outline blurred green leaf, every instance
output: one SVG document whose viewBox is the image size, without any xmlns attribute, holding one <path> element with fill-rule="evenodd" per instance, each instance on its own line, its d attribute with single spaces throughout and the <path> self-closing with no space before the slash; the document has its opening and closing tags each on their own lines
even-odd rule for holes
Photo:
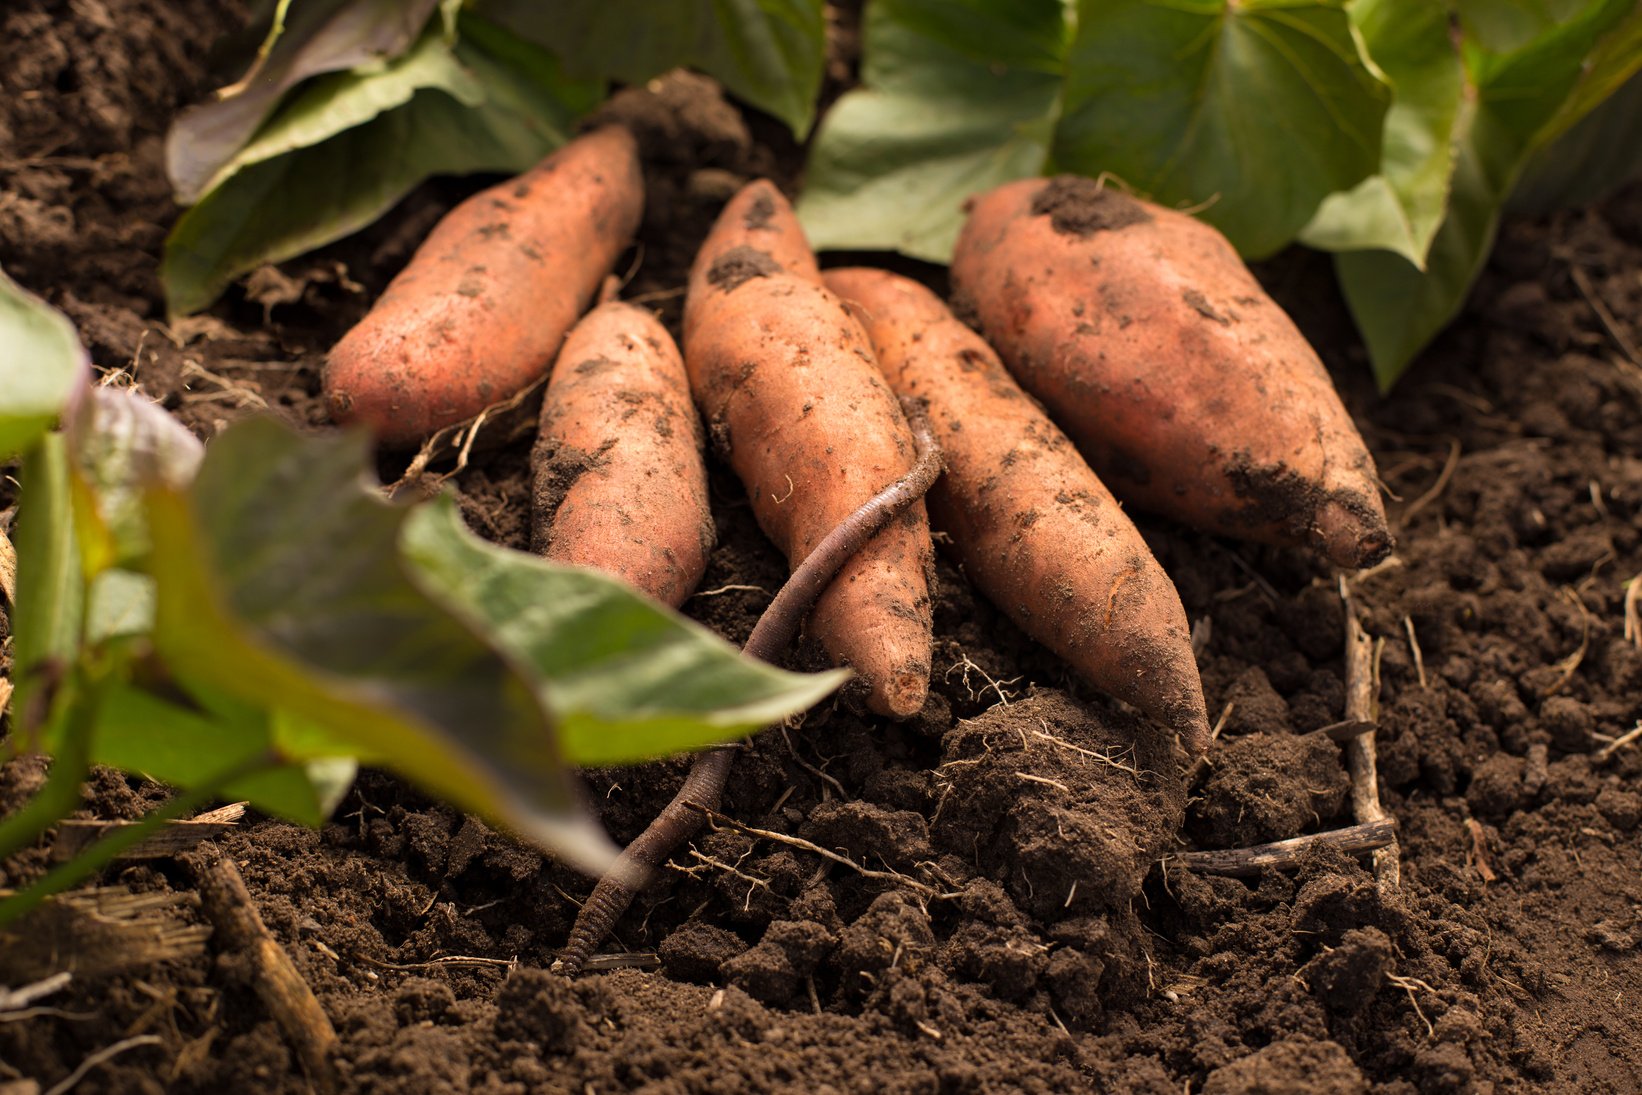
<svg viewBox="0 0 1642 1095">
<path fill-rule="evenodd" d="M 842 97 L 822 120 L 811 154 L 798 214 L 817 249 L 891 249 L 928 261 L 948 262 L 962 222 L 964 199 L 1013 179 L 1041 174 L 1046 163 L 1064 62 L 1065 26 L 1061 0 L 1031 0 L 1003 5 L 994 0 L 876 0 L 866 8 L 862 84 Z"/>
<path fill-rule="evenodd" d="M 1642 5 L 1633 0 L 1592 0 L 1573 18 L 1560 22 L 1512 54 L 1491 53 L 1477 43 L 1467 43 L 1464 51 L 1471 88 L 1456 128 L 1459 143 L 1448 210 L 1423 272 L 1399 255 L 1384 251 L 1349 252 L 1336 256 L 1336 269 L 1350 309 L 1365 340 L 1381 387 L 1389 388 L 1419 351 L 1458 313 L 1492 246 L 1502 209 L 1533 152 L 1567 129 L 1572 103 L 1595 105 L 1601 101 L 1591 88 L 1613 88 L 1642 67 L 1642 51 L 1627 48 L 1642 37 Z"/>
<path fill-rule="evenodd" d="M 1589 7 L 1589 0 L 1454 0 L 1453 5 L 1468 37 L 1492 53 L 1508 53 L 1523 47 L 1536 37 L 1577 15 Z"/>
<path fill-rule="evenodd" d="M 193 478 L 204 452 L 199 440 L 159 405 L 134 389 L 98 386 L 91 389 L 75 416 L 68 434 L 74 460 L 77 525 L 87 574 L 142 558 L 150 546 L 142 508 L 141 489 L 156 482 L 181 488 Z"/>
<path fill-rule="evenodd" d="M 1537 215 L 1592 203 L 1627 181 L 1642 177 L 1642 75 L 1637 75 L 1567 132 L 1534 153 L 1509 201 L 1510 212 Z"/>
<path fill-rule="evenodd" d="M 1357 0 L 1349 10 L 1372 58 L 1392 85 L 1392 103 L 1385 120 L 1383 156 L 1379 172 L 1353 189 L 1328 196 L 1301 235 L 1301 241 L 1315 248 L 1336 251 L 1379 249 L 1394 251 L 1421 268 L 1444 214 L 1454 163 L 1454 135 L 1465 81 L 1463 63 L 1451 34 L 1448 8 L 1439 0 Z"/>
<path fill-rule="evenodd" d="M 745 657 L 717 636 L 597 571 L 559 565 L 482 541 L 466 530 L 451 499 L 418 509 L 405 524 L 403 548 L 429 590 L 529 670 L 558 721 L 560 742 L 569 761 L 590 766 L 647 760 L 742 737 L 816 704 L 842 683 L 847 673 L 793 674 Z"/>
<path fill-rule="evenodd" d="M 97 644 L 117 639 L 144 636 L 152 631 L 155 607 L 154 581 L 147 575 L 124 569 L 111 567 L 97 572 L 88 589 L 84 639 L 87 644 Z"/>
<path fill-rule="evenodd" d="M 269 752 L 275 746 L 271 720 L 266 714 L 235 722 L 188 708 L 132 686 L 118 686 L 106 693 L 93 736 L 92 761 L 181 787 L 196 787 L 236 764 Z M 246 800 L 259 809 L 315 828 L 326 820 L 338 797 L 335 786 L 340 770 L 333 764 L 318 765 L 313 773 L 299 763 L 265 771 L 220 789 L 223 798 Z"/>
<path fill-rule="evenodd" d="M 476 11 L 528 40 L 556 52 L 569 72 L 583 79 L 614 79 L 635 86 L 676 67 L 694 67 L 717 79 L 728 91 L 785 122 L 799 138 L 808 133 L 814 114 L 825 55 L 823 4 L 818 0 L 681 0 L 663 5 L 646 0 L 477 0 Z"/>
<path fill-rule="evenodd" d="M 608 867 L 615 850 L 587 813 L 563 759 L 553 724 L 526 674 L 422 590 L 398 551 L 406 511 L 383 502 L 367 478 L 366 441 L 356 435 L 302 436 L 271 420 L 255 419 L 233 425 L 212 443 L 193 485 L 186 492 L 160 486 L 145 492 L 157 589 L 156 648 L 171 672 L 193 693 L 219 690 L 260 709 L 283 711 L 387 763 L 428 791 L 505 826 L 585 870 Z"/>
<path fill-rule="evenodd" d="M 273 113 L 283 96 L 305 80 L 325 73 L 342 72 L 395 58 L 411 46 L 427 22 L 438 0 L 306 0 L 280 8 L 285 19 L 277 21 L 252 67 L 241 80 L 214 99 L 181 111 L 168 134 L 166 145 L 167 170 L 180 203 L 193 203 L 208 189 L 212 181 Z"/>
<path fill-rule="evenodd" d="M 596 103 L 603 86 L 565 79 L 551 55 L 514 40 L 468 15 L 462 18 L 462 39 L 453 47 L 432 30 L 411 51 L 378 70 L 325 78 L 287 102 L 240 154 L 220 172 L 210 191 L 180 218 L 167 241 L 161 272 L 171 312 L 182 315 L 206 307 L 238 276 L 265 264 L 293 257 L 366 227 L 425 178 L 438 174 L 523 171 L 568 139 L 573 121 Z"/>
<path fill-rule="evenodd" d="M 1361 56 L 1342 0 L 1081 0 L 1076 36 L 1070 51 L 1062 119 L 1056 130 L 1053 152 L 1056 168 L 1092 176 L 1109 172 L 1165 205 L 1204 206 L 1199 216 L 1221 230 L 1245 257 L 1266 256 L 1294 239 L 1330 193 L 1350 189 L 1380 169 L 1382 126 L 1390 94 Z"/>
<path fill-rule="evenodd" d="M 46 709 L 55 687 L 63 682 L 79 651 L 86 593 L 70 491 L 70 459 L 62 433 L 51 433 L 39 438 L 24 456 L 20 477 L 19 512 L 13 540 L 17 553 L 17 597 L 10 619 L 13 634 L 11 678 L 16 690 L 11 703 L 13 726 L 50 738 L 51 731 L 46 726 L 62 708 L 59 702 Z M 26 749 L 38 744 L 25 738 L 21 746 Z"/>
<path fill-rule="evenodd" d="M 0 270 L 0 459 L 17 455 L 47 431 L 64 412 L 77 388 L 83 388 L 88 382 L 89 360 L 68 318 L 20 287 Z"/>
</svg>

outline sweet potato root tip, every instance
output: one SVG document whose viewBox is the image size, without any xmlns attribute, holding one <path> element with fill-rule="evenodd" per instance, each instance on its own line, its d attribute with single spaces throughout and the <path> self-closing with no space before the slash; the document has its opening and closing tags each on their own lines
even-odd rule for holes
<svg viewBox="0 0 1642 1095">
<path fill-rule="evenodd" d="M 681 357 L 671 337 L 650 312 L 615 301 L 595 308 L 572 330 L 556 362 L 543 401 L 538 440 L 532 451 L 534 550 L 552 560 L 604 570 L 662 602 L 677 607 L 696 589 L 715 538 L 708 505 L 702 429 L 692 403 Z"/>
<path fill-rule="evenodd" d="M 955 297 L 1017 378 L 1074 440 L 1098 473 L 1126 500 L 1213 532 L 1269 542 L 1309 545 L 1340 566 L 1360 567 L 1382 558 L 1392 545 L 1371 458 L 1314 350 L 1214 229 L 1182 213 L 1151 205 L 1089 179 L 1069 177 L 1008 183 L 975 199 L 950 267 Z"/>
<path fill-rule="evenodd" d="M 839 521 L 913 466 L 913 443 L 898 402 L 878 373 L 865 332 L 822 284 L 815 262 L 788 202 L 768 182 L 754 182 L 728 202 L 694 262 L 685 310 L 685 359 L 695 399 L 709 425 L 714 445 L 745 485 L 759 525 L 796 568 Z M 926 575 L 932 553 L 923 505 L 919 501 L 844 566 L 811 615 L 809 629 L 836 662 L 853 666 L 868 688 L 868 707 L 891 718 L 912 715 L 924 704 L 931 651 L 932 614 Z"/>
<path fill-rule="evenodd" d="M 519 178 L 503 182 L 462 202 L 439 223 L 366 316 L 329 353 L 322 381 L 331 415 L 339 423 L 363 423 L 384 445 L 408 446 L 440 428 L 464 420 L 531 383 L 547 371 L 567 331 L 595 297 L 606 274 L 631 241 L 642 214 L 643 184 L 634 138 L 622 127 L 605 127 L 574 140 Z"/>
<path fill-rule="evenodd" d="M 1208 742 L 1207 716 L 1184 613 L 1175 589 L 1122 509 L 1061 433 L 1010 377 L 989 347 L 923 286 L 883 270 L 828 270 L 824 281 L 864 320 L 884 376 L 900 397 L 924 399 L 948 470 L 927 496 L 932 521 L 949 535 L 953 551 L 976 586 L 1030 635 L 1067 660 L 1091 684 L 1135 706 L 1180 735 L 1187 748 L 1199 752 Z"/>
</svg>

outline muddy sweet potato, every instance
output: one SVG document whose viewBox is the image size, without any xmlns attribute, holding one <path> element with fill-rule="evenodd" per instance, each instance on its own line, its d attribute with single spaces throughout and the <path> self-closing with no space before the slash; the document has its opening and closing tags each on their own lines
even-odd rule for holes
<svg viewBox="0 0 1642 1095">
<path fill-rule="evenodd" d="M 1383 558 L 1392 548 L 1372 460 L 1315 352 L 1216 230 L 1184 214 L 1146 203 L 1082 177 L 1012 182 L 974 199 L 950 268 L 956 309 L 975 321 L 1023 387 L 1041 400 L 1119 497 L 1209 531 L 1267 542 L 1311 545 L 1337 565 L 1362 568 Z"/>
<path fill-rule="evenodd" d="M 767 181 L 749 184 L 728 203 L 696 259 L 691 275 L 684 324 L 685 359 L 696 401 L 706 419 L 713 445 L 743 481 L 760 527 L 796 567 L 841 520 L 912 467 L 913 441 L 898 402 L 877 371 L 865 332 L 838 300 L 821 285 L 814 257 L 786 199 Z M 841 570 L 810 616 L 809 628 L 834 660 L 852 666 L 868 685 L 868 705 L 880 713 L 903 718 L 919 711 L 927 695 L 932 623 L 928 576 L 932 553 L 924 508 L 920 501 L 876 537 Z"/>
<path fill-rule="evenodd" d="M 613 301 L 596 307 L 573 328 L 555 362 L 543 399 L 538 438 L 531 455 L 533 482 L 532 549 L 554 561 L 603 569 L 663 603 L 677 607 L 696 589 L 715 538 L 708 503 L 703 430 L 693 405 L 682 359 L 672 337 L 646 309 Z"/>
<path fill-rule="evenodd" d="M 410 446 L 438 429 L 464 420 L 531 383 L 547 371 L 569 329 L 590 304 L 605 275 L 631 241 L 642 215 L 643 185 L 635 139 L 622 127 L 605 127 L 574 140 L 524 174 L 472 196 L 443 218 L 364 318 L 330 351 L 322 381 L 334 421 L 363 424 L 386 446 Z"/>
<path fill-rule="evenodd" d="M 1064 435 L 1013 381 L 987 343 L 957 319 L 936 295 L 914 281 L 881 270 L 852 268 L 827 271 L 824 281 L 858 316 L 868 331 L 882 372 L 898 396 L 924 399 L 948 468 L 926 497 L 933 525 L 948 534 L 952 551 L 976 586 L 1029 634 L 1069 662 L 1090 684 L 1139 708 L 1177 733 L 1194 754 L 1205 748 L 1209 736 L 1203 695 L 1184 612 L 1176 590 L 1121 507 Z"/>
</svg>

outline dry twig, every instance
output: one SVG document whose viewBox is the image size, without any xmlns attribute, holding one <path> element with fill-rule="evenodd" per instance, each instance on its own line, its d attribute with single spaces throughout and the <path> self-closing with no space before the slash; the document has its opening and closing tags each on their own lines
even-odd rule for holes
<svg viewBox="0 0 1642 1095">
<path fill-rule="evenodd" d="M 232 858 L 222 857 L 194 870 L 203 910 L 214 926 L 220 946 L 247 955 L 255 971 L 254 986 L 257 994 L 296 1051 L 315 1087 L 322 1093 L 335 1092 L 338 1080 L 332 1056 L 339 1041 L 334 1029 L 312 991 L 287 954 L 267 929 Z"/>
<path fill-rule="evenodd" d="M 1342 576 L 1339 583 L 1345 621 L 1345 676 L 1346 690 L 1345 715 L 1347 720 L 1368 724 L 1365 730 L 1344 742 L 1347 766 L 1350 777 L 1353 815 L 1360 824 L 1391 820 L 1379 801 L 1375 733 L 1377 714 L 1378 675 L 1375 671 L 1374 644 L 1360 626 L 1346 579 Z M 1381 890 L 1394 891 L 1400 887 L 1399 850 L 1393 836 L 1392 841 L 1373 852 L 1373 869 Z"/>
<path fill-rule="evenodd" d="M 1243 877 L 1257 875 L 1266 869 L 1287 869 L 1296 866 L 1307 852 L 1317 847 L 1332 847 L 1350 854 L 1382 850 L 1395 844 L 1396 823 L 1389 816 L 1374 821 L 1343 828 L 1240 849 L 1197 851 L 1171 854 L 1163 860 L 1164 866 L 1177 865 L 1199 872 Z"/>
<path fill-rule="evenodd" d="M 43 1095 L 65 1095 L 93 1070 L 120 1054 L 135 1048 L 163 1044 L 163 1039 L 155 1035 L 140 1035 L 119 1041 L 89 1055 L 64 1079 L 45 1091 Z"/>
<path fill-rule="evenodd" d="M 1423 658 L 1423 653 L 1417 637 L 1414 624 L 1410 615 L 1405 614 L 1403 620 L 1417 674 L 1419 684 L 1422 690 L 1428 688 L 1428 683 Z"/>
<path fill-rule="evenodd" d="M 1637 350 L 1591 283 L 1583 268 L 1577 262 L 1569 261 L 1568 266 L 1571 277 L 1609 336 L 1633 366 L 1642 366 Z"/>
<path fill-rule="evenodd" d="M 1630 745 L 1642 738 L 1642 720 L 1639 720 L 1633 729 L 1624 734 L 1607 744 L 1593 755 L 1593 761 L 1600 764 L 1608 761 L 1621 749 Z"/>
<path fill-rule="evenodd" d="M 398 480 L 386 487 L 384 493 L 392 499 L 403 488 L 419 479 L 433 460 L 452 449 L 459 451 L 458 463 L 451 471 L 440 476 L 436 482 L 442 483 L 464 469 L 475 440 L 487 421 L 500 420 L 506 422 L 509 413 L 517 410 L 545 387 L 548 379 L 544 376 L 505 399 L 488 406 L 469 419 L 444 427 L 427 438 Z"/>
<path fill-rule="evenodd" d="M 1450 439 L 1450 448 L 1448 456 L 1438 477 L 1431 487 L 1416 499 L 1404 510 L 1399 522 L 1403 527 L 1407 526 L 1418 512 L 1439 498 L 1448 485 L 1460 461 L 1461 451 L 1460 443 L 1455 439 Z"/>
<path fill-rule="evenodd" d="M 947 896 L 930 886 L 906 875 L 891 871 L 882 871 L 865 867 L 848 857 L 807 840 L 789 835 L 744 824 L 706 807 L 691 802 L 690 807 L 697 811 L 715 827 L 728 828 L 746 835 L 779 843 L 816 855 L 831 862 L 847 867 L 866 878 L 891 882 L 914 890 L 930 898 L 938 898 Z"/>
<path fill-rule="evenodd" d="M 1475 818 L 1466 818 L 1465 827 L 1471 841 L 1471 861 L 1485 884 L 1494 882 L 1497 877 L 1490 865 L 1486 848 L 1486 836 L 1482 826 Z"/>
<path fill-rule="evenodd" d="M 1561 671 L 1558 679 L 1545 689 L 1541 695 L 1548 697 L 1557 693 L 1569 683 L 1581 664 L 1589 649 L 1591 617 L 1583 601 L 1571 588 L 1563 586 L 1560 593 L 1579 610 L 1581 618 L 1581 639 L 1579 645 L 1569 656 L 1558 663 Z"/>
<path fill-rule="evenodd" d="M 1624 639 L 1642 648 L 1642 574 L 1638 574 L 1626 583 L 1626 592 L 1624 600 Z"/>
<path fill-rule="evenodd" d="M 149 838 L 122 853 L 115 862 L 172 857 L 188 850 L 202 841 L 230 831 L 242 819 L 248 803 L 240 802 L 220 807 L 189 819 L 169 821 Z M 143 823 L 135 821 L 112 821 L 69 819 L 59 824 L 52 850 L 53 860 L 60 862 L 73 858 L 91 844 L 113 830 L 133 827 Z"/>
</svg>

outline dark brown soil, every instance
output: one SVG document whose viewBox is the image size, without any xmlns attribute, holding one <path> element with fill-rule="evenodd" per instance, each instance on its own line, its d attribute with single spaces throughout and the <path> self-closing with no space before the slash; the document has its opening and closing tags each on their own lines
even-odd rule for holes
<svg viewBox="0 0 1642 1095">
<path fill-rule="evenodd" d="M 1192 618 L 1212 627 L 1201 665 L 1211 713 L 1228 712 L 1208 766 L 1187 777 L 1128 713 L 1083 689 L 942 563 L 931 700 L 920 717 L 894 725 L 838 703 L 758 739 L 740 756 L 724 809 L 739 821 L 815 841 L 912 882 L 867 878 L 796 848 L 728 831 L 709 832 L 621 922 L 613 949 L 659 954 L 660 966 L 562 980 L 545 973 L 589 881 L 372 772 L 320 833 L 259 819 L 226 841 L 265 917 L 338 1026 L 345 1091 L 1278 1092 L 1635 1091 L 1642 1069 L 1641 747 L 1597 754 L 1642 715 L 1642 648 L 1622 635 L 1624 582 L 1642 569 L 1642 372 L 1617 345 L 1642 335 L 1642 188 L 1587 211 L 1509 224 L 1467 313 L 1390 399 L 1379 400 L 1320 256 L 1289 255 L 1261 273 L 1323 352 L 1395 492 L 1396 558 L 1356 584 L 1365 628 L 1380 642 L 1382 794 L 1401 828 L 1403 891 L 1384 899 L 1361 864 L 1334 853 L 1246 882 L 1153 866 L 1171 848 L 1232 846 L 1340 825 L 1348 816 L 1337 746 L 1305 733 L 1343 718 L 1341 610 L 1332 575 L 1301 553 L 1221 541 L 1154 520 L 1143 527 Z M 124 370 L 204 436 L 250 410 L 321 425 L 317 365 L 440 213 L 476 183 L 433 183 L 360 237 L 253 279 L 206 315 L 167 328 L 155 270 L 171 207 L 158 148 L 167 115 L 207 89 L 206 49 L 239 14 L 211 2 L 17 0 L 0 18 L 0 265 L 71 315 L 101 368 Z M 80 979 L 44 1015 L 0 1025 L 0 1081 L 59 1082 L 92 1052 L 138 1034 L 158 1037 L 90 1071 L 76 1092 L 305 1091 L 306 1079 L 249 985 L 243 960 L 210 947 L 205 957 Z M 792 149 L 692 81 L 673 81 L 613 108 L 642 121 L 651 178 L 642 262 L 627 292 L 676 326 L 685 269 L 719 204 L 751 173 L 791 180 Z M 479 454 L 456 479 L 475 528 L 515 547 L 528 541 L 528 436 Z M 721 468 L 712 481 L 720 537 L 702 588 L 777 586 L 784 568 Z M 672 791 L 683 769 L 680 762 L 588 774 L 593 798 L 616 839 L 631 839 Z M 691 600 L 686 609 L 739 643 L 767 597 L 742 587 Z M 157 797 L 142 781 L 101 773 L 92 783 L 91 812 L 130 817 Z M 103 884 L 161 893 L 191 889 L 184 872 L 165 862 L 110 873 Z M 42 775 L 22 761 L 0 772 L 0 808 L 13 808 Z M 41 869 L 32 852 L 6 865 L 5 886 Z"/>
</svg>

